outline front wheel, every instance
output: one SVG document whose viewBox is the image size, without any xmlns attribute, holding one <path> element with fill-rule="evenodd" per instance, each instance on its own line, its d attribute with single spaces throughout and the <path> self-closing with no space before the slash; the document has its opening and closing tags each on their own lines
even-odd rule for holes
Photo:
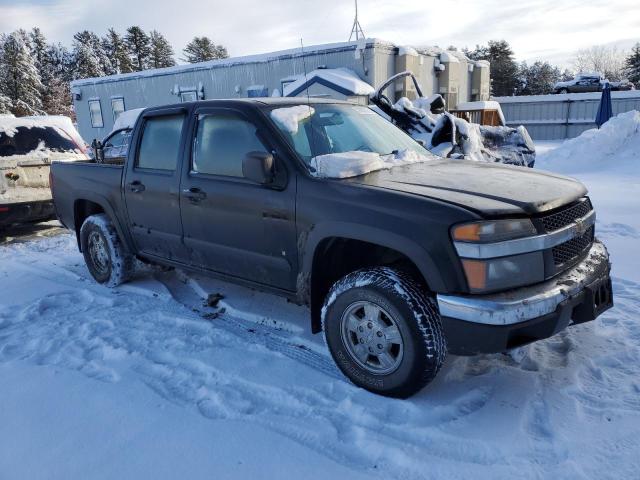
<svg viewBox="0 0 640 480">
<path fill-rule="evenodd" d="M 96 281 L 110 287 L 115 287 L 129 280 L 134 268 L 134 258 L 120 239 L 115 228 L 106 214 L 96 214 L 88 217 L 81 226 L 80 237 L 82 252 L 89 271 Z"/>
<path fill-rule="evenodd" d="M 338 367 L 353 383 L 375 393 L 393 397 L 406 398 L 420 390 L 434 378 L 444 362 L 446 347 L 439 314 L 435 303 L 410 276 L 385 266 L 360 270 L 345 276 L 332 287 L 323 305 L 322 316 L 325 338 L 330 351 Z"/>
</svg>

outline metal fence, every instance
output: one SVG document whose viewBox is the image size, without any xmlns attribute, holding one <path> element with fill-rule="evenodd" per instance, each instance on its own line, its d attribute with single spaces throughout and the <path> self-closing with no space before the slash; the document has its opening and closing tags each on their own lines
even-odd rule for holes
<svg viewBox="0 0 640 480">
<path fill-rule="evenodd" d="M 508 126 L 524 125 L 534 140 L 551 140 L 571 138 L 578 136 L 584 131 L 596 127 L 594 122 L 600 101 L 600 93 L 584 93 L 580 94 L 569 94 L 513 97 L 497 97 L 493 99 L 499 102 L 503 111 Z M 623 92 L 612 92 L 613 115 L 633 110 L 640 110 L 640 91 L 625 91 Z"/>
</svg>

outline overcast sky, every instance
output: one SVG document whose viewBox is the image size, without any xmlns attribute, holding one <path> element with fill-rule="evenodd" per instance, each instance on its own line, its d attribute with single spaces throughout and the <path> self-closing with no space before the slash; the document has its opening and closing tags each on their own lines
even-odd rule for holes
<svg viewBox="0 0 640 480">
<path fill-rule="evenodd" d="M 353 0 L 273 0 L 268 2 L 256 0 L 45 0 L 0 0 L 0 33 L 38 25 L 49 38 L 69 45 L 74 32 L 86 28 L 102 35 L 112 26 L 121 31 L 133 24 L 141 25 L 145 30 L 157 29 L 169 39 L 179 56 L 184 45 L 195 35 L 205 35 L 226 46 L 232 57 L 298 47 L 301 37 L 306 45 L 344 41 L 348 39 L 354 13 Z M 640 0 L 614 0 L 602 1 L 570 0 L 461 0 L 419 1 L 359 0 L 360 22 L 367 37 L 376 37 L 400 44 L 472 47 L 492 39 L 506 39 L 512 46 L 518 60 L 543 58 L 566 66 L 573 51 L 596 44 L 615 44 L 625 49 L 640 39 Z"/>
</svg>

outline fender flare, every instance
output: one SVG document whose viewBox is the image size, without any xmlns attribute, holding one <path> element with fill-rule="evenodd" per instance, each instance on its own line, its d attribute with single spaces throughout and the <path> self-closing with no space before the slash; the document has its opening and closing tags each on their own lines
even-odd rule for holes
<svg viewBox="0 0 640 480">
<path fill-rule="evenodd" d="M 76 211 L 76 203 L 82 201 L 90 201 L 100 206 L 111 220 L 118 234 L 130 251 L 135 252 L 133 241 L 129 234 L 127 229 L 123 228 L 115 209 L 109 200 L 101 194 L 87 190 L 80 190 L 76 192 L 73 204 L 74 228 L 77 224 Z M 81 250 L 80 233 L 80 229 L 76 227 L 75 231 L 79 249 Z"/>
<path fill-rule="evenodd" d="M 300 302 L 308 304 L 311 308 L 311 325 L 313 333 L 317 333 L 319 329 L 319 309 L 313 299 L 312 289 L 313 265 L 317 250 L 321 242 L 329 238 L 342 238 L 366 242 L 395 250 L 404 255 L 414 263 L 432 291 L 446 291 L 446 285 L 432 258 L 424 248 L 409 238 L 389 231 L 370 226 L 343 222 L 328 222 L 316 225 L 307 233 L 306 242 L 302 248 L 301 269 L 300 273 L 302 281 L 298 281 L 298 295 Z"/>
</svg>

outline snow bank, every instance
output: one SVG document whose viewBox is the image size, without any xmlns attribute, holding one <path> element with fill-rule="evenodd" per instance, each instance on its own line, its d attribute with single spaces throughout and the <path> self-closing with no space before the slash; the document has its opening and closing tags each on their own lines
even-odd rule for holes
<svg viewBox="0 0 640 480">
<path fill-rule="evenodd" d="M 317 156 L 312 158 L 310 164 L 314 170 L 313 175 L 320 178 L 348 178 L 366 174 L 374 171 L 393 168 L 393 167 L 428 161 L 434 158 L 426 155 L 422 155 L 412 150 L 404 150 L 398 153 L 384 156 L 373 152 L 355 151 L 329 154 Z"/>
<path fill-rule="evenodd" d="M 288 132 L 295 135 L 298 131 L 299 122 L 312 116 L 316 111 L 311 107 L 306 105 L 297 105 L 299 106 L 288 107 L 275 109 L 271 111 L 271 118 Z"/>
<path fill-rule="evenodd" d="M 578 137 L 567 140 L 554 150 L 541 157 L 540 164 L 543 168 L 551 168 L 556 171 L 621 170 L 640 173 L 640 112 L 635 110 L 619 114 L 612 118 L 599 129 L 591 129 L 584 132 Z"/>
<path fill-rule="evenodd" d="M 112 131 L 114 131 L 127 128 L 131 129 L 134 127 L 137 120 L 140 115 L 144 110 L 144 108 L 138 108 L 124 111 L 119 115 L 114 124 Z"/>
<path fill-rule="evenodd" d="M 317 69 L 309 72 L 306 76 L 302 75 L 295 81 L 284 86 L 283 92 L 283 96 L 288 96 L 308 83 L 312 83 L 315 80 L 320 79 L 324 81 L 337 86 L 348 91 L 353 95 L 369 95 L 374 92 L 374 88 L 370 85 L 359 78 L 355 72 L 347 68 L 337 68 L 335 69 Z"/>
</svg>

